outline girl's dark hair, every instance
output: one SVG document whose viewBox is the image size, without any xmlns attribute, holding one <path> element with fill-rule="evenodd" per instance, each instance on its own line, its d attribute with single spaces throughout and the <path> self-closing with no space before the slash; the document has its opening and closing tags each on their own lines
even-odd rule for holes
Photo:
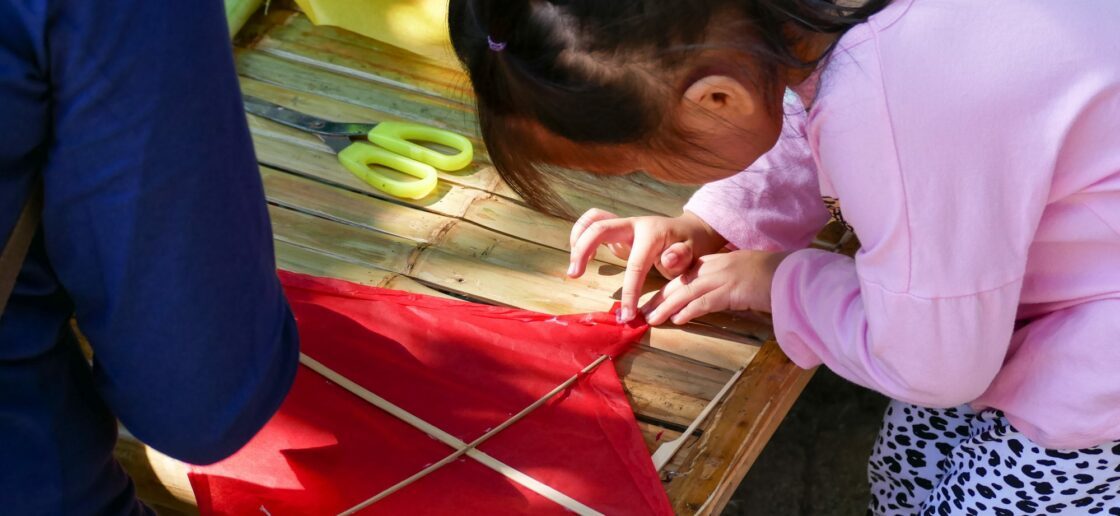
<svg viewBox="0 0 1120 516">
<path fill-rule="evenodd" d="M 869 0 L 856 7 L 838 5 L 828 0 L 450 0 L 449 32 L 456 52 L 468 72 L 476 96 L 483 139 L 493 164 L 506 182 L 531 205 L 546 212 L 569 215 L 565 204 L 555 195 L 535 163 L 533 138 L 526 134 L 527 121 L 534 122 L 558 136 L 580 143 L 619 144 L 656 140 L 668 118 L 666 97 L 654 93 L 660 88 L 677 88 L 664 73 L 675 69 L 706 46 L 709 30 L 720 27 L 712 21 L 733 20 L 747 44 L 735 46 L 749 54 L 755 84 L 764 92 L 772 91 L 786 70 L 814 68 L 829 52 L 806 61 L 794 51 L 801 33 L 842 33 L 882 9 L 890 0 Z"/>
</svg>

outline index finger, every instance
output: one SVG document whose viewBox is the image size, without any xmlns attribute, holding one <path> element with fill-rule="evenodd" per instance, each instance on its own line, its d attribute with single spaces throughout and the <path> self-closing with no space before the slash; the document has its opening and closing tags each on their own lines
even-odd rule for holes
<svg viewBox="0 0 1120 516">
<path fill-rule="evenodd" d="M 638 301 L 641 295 L 641 289 L 646 277 L 661 249 L 655 249 L 653 239 L 649 232 L 639 232 L 634 236 L 634 240 L 624 275 L 621 299 L 621 309 L 619 313 L 619 321 L 624 323 L 632 320 L 636 313 Z"/>
</svg>

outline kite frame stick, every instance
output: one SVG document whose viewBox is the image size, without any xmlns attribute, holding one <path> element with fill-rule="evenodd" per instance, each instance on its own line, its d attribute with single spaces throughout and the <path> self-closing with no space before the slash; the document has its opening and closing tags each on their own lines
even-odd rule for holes
<svg viewBox="0 0 1120 516">
<path fill-rule="evenodd" d="M 450 457 L 457 457 L 465 454 L 498 473 L 577 514 L 602 516 L 599 512 L 518 470 L 507 465 L 487 454 L 468 446 L 481 444 L 479 440 L 490 436 L 516 422 L 512 418 L 493 430 L 485 434 L 470 445 L 384 399 L 301 352 L 300 363 L 335 383 L 346 390 L 458 451 Z M 516 415 L 522 417 L 541 405 L 566 387 L 562 384 L 558 388 Z M 585 373 L 606 360 L 610 356 L 604 355 L 564 383 L 569 385 Z M 339 514 L 340 516 L 351 515 L 370 504 L 363 502 Z M 455 458 L 446 458 L 440 462 L 451 462 Z M 399 484 L 389 489 L 405 487 Z"/>
<path fill-rule="evenodd" d="M 346 515 L 352 514 L 388 496 L 435 471 L 452 462 L 518 421 L 532 412 L 573 384 L 582 376 L 592 371 L 609 358 L 607 354 L 600 357 L 585 367 L 580 371 L 504 422 L 446 457 L 361 503 L 341 514 Z"/>
<path fill-rule="evenodd" d="M 693 433 L 725 396 L 743 373 L 746 368 L 740 368 L 735 373 L 680 436 L 675 439 L 661 444 L 651 457 L 656 471 L 661 471 L 675 455 Z"/>
</svg>

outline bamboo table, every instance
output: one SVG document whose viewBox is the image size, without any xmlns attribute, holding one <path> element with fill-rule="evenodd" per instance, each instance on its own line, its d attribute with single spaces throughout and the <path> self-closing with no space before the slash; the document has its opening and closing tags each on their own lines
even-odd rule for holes
<svg viewBox="0 0 1120 516">
<path fill-rule="evenodd" d="M 371 285 L 560 314 L 604 310 L 618 297 L 624 263 L 601 251 L 585 276 L 576 280 L 565 277 L 570 223 L 529 210 L 499 178 L 483 154 L 465 171 L 442 174 L 436 193 L 415 202 L 389 197 L 363 183 L 340 166 L 331 150 L 313 136 L 249 115 L 249 120 L 272 219 L 278 265 L 285 269 Z M 679 514 L 718 514 L 812 374 L 793 365 L 771 340 L 771 328 L 765 319 L 713 315 L 686 326 L 653 328 L 639 347 L 616 363 L 651 454 L 660 443 L 679 437 L 739 368 L 746 370 L 663 471 L 663 484 Z M 477 132 L 467 80 L 462 73 L 402 50 L 334 28 L 313 26 L 301 13 L 273 8 L 269 15 L 258 16 L 242 31 L 235 53 L 244 93 L 324 118 L 343 121 L 411 120 L 474 136 Z M 656 182 L 646 177 L 599 178 L 573 173 L 559 178 L 556 187 L 577 211 L 599 206 L 621 215 L 678 214 L 691 189 Z M 136 480 L 141 497 L 164 513 L 193 513 L 193 495 L 185 478 L 186 466 L 141 445 L 124 432 L 116 454 Z M 832 227 L 821 238 L 834 240 L 840 234 Z M 645 290 L 654 291 L 662 282 L 651 278 Z"/>
</svg>

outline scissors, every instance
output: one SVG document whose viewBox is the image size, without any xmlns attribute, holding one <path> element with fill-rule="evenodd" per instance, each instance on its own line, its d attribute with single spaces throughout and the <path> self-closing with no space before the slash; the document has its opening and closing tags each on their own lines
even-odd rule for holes
<svg viewBox="0 0 1120 516">
<path fill-rule="evenodd" d="M 431 193 L 436 186 L 438 176 L 437 169 L 448 171 L 461 170 L 473 161 L 473 147 L 470 141 L 461 135 L 445 130 L 413 123 L 389 121 L 374 123 L 339 123 L 318 118 L 251 96 L 244 96 L 245 111 L 278 123 L 316 135 L 336 153 L 339 161 L 345 168 L 370 185 L 393 196 L 419 200 Z M 377 164 L 414 177 L 418 181 L 402 181 L 388 176 L 369 166 Z M 416 141 L 436 143 L 454 149 L 455 154 L 447 154 L 417 144 Z M 353 139 L 366 137 L 369 142 Z"/>
</svg>

